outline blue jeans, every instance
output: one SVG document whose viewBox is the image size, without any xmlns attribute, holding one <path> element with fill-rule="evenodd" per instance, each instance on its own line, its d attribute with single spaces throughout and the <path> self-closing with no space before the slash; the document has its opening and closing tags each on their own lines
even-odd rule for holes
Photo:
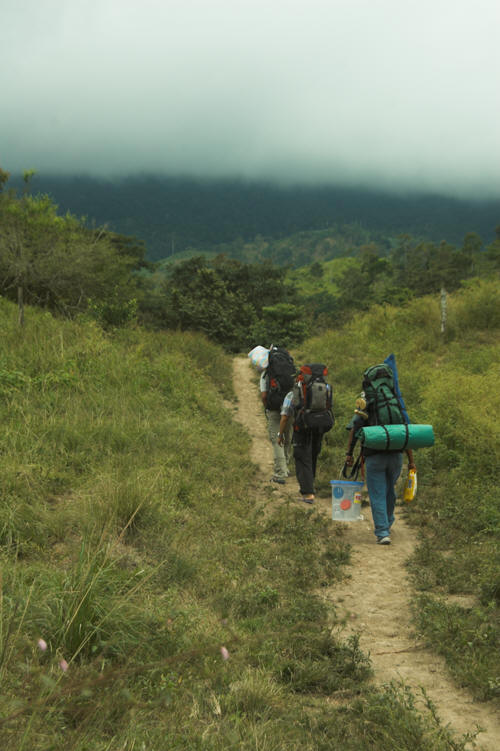
<svg viewBox="0 0 500 751">
<path fill-rule="evenodd" d="M 402 451 L 392 453 L 378 453 L 365 457 L 366 481 L 369 495 L 375 535 L 379 538 L 388 536 L 391 527 L 394 521 L 394 512 L 396 496 L 395 491 L 395 484 L 401 472 L 403 459 Z"/>
</svg>

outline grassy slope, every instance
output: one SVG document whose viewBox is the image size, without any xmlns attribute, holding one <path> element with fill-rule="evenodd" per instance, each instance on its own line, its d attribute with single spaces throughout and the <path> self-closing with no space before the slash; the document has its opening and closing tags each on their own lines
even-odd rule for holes
<svg viewBox="0 0 500 751">
<path fill-rule="evenodd" d="M 4 751 L 67 749 L 95 751 L 121 749 L 328 749 L 339 746 L 348 751 L 393 749 L 439 751 L 452 748 L 447 733 L 413 710 L 411 697 L 393 687 L 375 694 L 364 687 L 369 668 L 355 641 L 343 644 L 331 635 L 332 617 L 314 591 L 340 574 L 349 554 L 341 538 L 315 515 L 291 509 L 263 511 L 248 492 L 254 470 L 247 460 L 248 439 L 223 407 L 223 397 L 231 398 L 229 360 L 200 336 L 124 330 L 110 338 L 92 324 L 61 321 L 29 309 L 24 332 L 15 327 L 15 307 L 0 299 L 0 412 L 2 423 L 0 442 L 0 574 L 0 731 Z M 323 699 L 336 691 L 353 701 L 335 709 Z M 346 407 L 356 355 L 344 369 Z M 219 652 L 223 644 L 231 653 L 228 661 Z M 45 651 L 36 645 L 41 637 L 48 644 Z"/>
<path fill-rule="evenodd" d="M 376 307 L 341 330 L 329 332 L 308 343 L 298 357 L 327 362 L 336 391 L 337 425 L 322 460 L 322 477 L 334 477 L 342 463 L 347 433 L 342 429 L 351 417 L 355 396 L 360 392 L 362 370 L 395 352 L 401 384 L 412 422 L 434 424 L 436 446 L 416 452 L 418 475 L 418 497 L 407 511 L 409 519 L 419 528 L 421 541 L 410 571 L 421 594 L 415 603 L 415 622 L 437 650 L 443 653 L 458 682 L 468 686 L 480 698 L 500 697 L 500 555 L 498 542 L 500 531 L 500 493 L 498 487 L 498 468 L 500 464 L 500 392 L 498 385 L 500 354 L 500 284 L 495 280 L 481 283 L 474 281 L 449 298 L 447 335 L 441 337 L 439 296 L 416 300 L 404 308 Z M 464 607 L 453 603 L 448 595 L 473 594 L 475 605 Z"/>
</svg>

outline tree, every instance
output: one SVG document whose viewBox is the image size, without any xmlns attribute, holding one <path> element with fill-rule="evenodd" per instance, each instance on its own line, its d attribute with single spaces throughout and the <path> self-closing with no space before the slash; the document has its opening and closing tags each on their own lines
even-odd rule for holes
<svg viewBox="0 0 500 751">
<path fill-rule="evenodd" d="M 278 343 L 282 346 L 290 347 L 294 344 L 302 342 L 308 335 L 309 331 L 309 324 L 303 310 L 298 308 L 294 305 L 286 303 L 279 303 L 275 305 L 264 307 L 261 318 L 254 328 L 253 333 L 254 341 L 264 342 L 270 344 L 271 342 Z"/>
<path fill-rule="evenodd" d="M 386 279 L 390 277 L 392 272 L 391 267 L 387 259 L 379 257 L 377 246 L 372 243 L 361 247 L 359 260 L 356 265 L 349 268 L 342 273 L 339 286 L 341 291 L 339 296 L 338 305 L 339 315 L 344 316 L 360 309 L 367 309 L 374 303 L 379 301 L 376 293 L 381 285 L 376 285 L 380 278 Z"/>
<path fill-rule="evenodd" d="M 473 232 L 468 232 L 464 238 L 463 245 L 462 249 L 464 253 L 472 255 L 478 254 L 481 250 L 482 246 L 482 239 L 477 233 Z"/>
<path fill-rule="evenodd" d="M 17 294 L 19 324 L 24 325 L 24 307 L 26 291 L 35 285 L 37 277 L 37 267 L 46 247 L 53 247 L 58 229 L 56 216 L 53 207 L 48 199 L 35 200 L 25 195 L 19 200 L 12 198 L 2 201 L 1 212 L 0 241 L 1 258 L 0 265 L 2 291 L 7 292 L 11 289 L 15 289 Z"/>
<path fill-rule="evenodd" d="M 232 350 L 238 350 L 256 321 L 255 311 L 238 289 L 231 289 L 215 268 L 203 257 L 196 257 L 175 266 L 172 271 L 170 277 L 165 280 L 163 288 L 165 296 L 166 322 L 168 326 L 185 330 L 191 329 L 204 332 L 208 337 Z"/>
<path fill-rule="evenodd" d="M 231 351 L 238 351 L 253 344 L 257 336 L 263 336 L 270 326 L 263 328 L 258 323 L 265 319 L 269 322 L 273 306 L 285 305 L 285 309 L 277 307 L 275 312 L 279 315 L 279 329 L 281 333 L 287 321 L 294 330 L 293 317 L 297 317 L 296 290 L 284 281 L 286 269 L 274 267 L 269 261 L 262 264 L 245 264 L 221 255 L 210 261 L 205 256 L 199 256 L 173 266 L 163 284 L 164 304 L 164 325 L 186 329 L 199 330 Z"/>
<path fill-rule="evenodd" d="M 0 193 L 2 192 L 5 185 L 8 181 L 10 177 L 10 173 L 0 168 Z"/>
<path fill-rule="evenodd" d="M 488 246 L 487 251 L 487 257 L 488 261 L 492 264 L 493 268 L 500 269 L 500 225 L 498 225 L 495 230 L 496 237 L 492 244 Z"/>
<path fill-rule="evenodd" d="M 390 263 L 385 258 L 381 258 L 378 247 L 373 243 L 367 245 L 363 245 L 360 249 L 361 270 L 366 276 L 367 284 L 370 285 L 375 281 L 378 276 L 391 273 Z"/>
<path fill-rule="evenodd" d="M 117 297 L 124 300 L 132 298 L 137 285 L 131 273 L 138 263 L 137 256 L 129 256 L 115 245 L 105 230 L 96 231 L 87 229 L 81 221 L 69 214 L 63 217 L 58 215 L 56 206 L 48 196 L 31 196 L 25 191 L 21 198 L 2 194 L 0 204 L 0 290 L 4 295 L 17 298 L 20 326 L 24 324 L 24 306 L 26 302 L 43 306 L 70 315 L 86 309 L 92 297 L 101 302 L 109 298 L 116 303 Z"/>
<path fill-rule="evenodd" d="M 311 276 L 318 279 L 323 277 L 324 273 L 324 269 L 322 265 L 319 261 L 315 261 L 309 268 L 309 272 Z"/>
</svg>

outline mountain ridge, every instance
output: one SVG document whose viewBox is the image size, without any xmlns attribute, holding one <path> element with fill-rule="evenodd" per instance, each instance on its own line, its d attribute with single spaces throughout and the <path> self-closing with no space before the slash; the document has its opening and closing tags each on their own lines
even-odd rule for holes
<svg viewBox="0 0 500 751">
<path fill-rule="evenodd" d="M 459 245 L 467 232 L 477 232 L 486 246 L 493 238 L 495 226 L 500 223 L 500 199 L 468 199 L 418 192 L 392 193 L 388 191 L 337 186 L 280 186 L 276 184 L 229 179 L 215 180 L 147 175 L 137 175 L 114 179 L 80 176 L 35 175 L 31 184 L 32 191 L 46 193 L 57 203 L 60 211 L 86 217 L 88 223 L 108 226 L 110 230 L 135 237 L 146 245 L 148 260 L 156 261 L 190 248 L 207 252 L 227 243 L 241 245 L 258 237 L 278 238 L 310 230 L 331 230 L 332 234 L 347 225 L 358 225 L 370 234 L 389 236 L 404 234 L 437 242 L 444 240 Z M 15 187 L 22 186 L 22 178 L 14 176 L 10 183 Z"/>
</svg>

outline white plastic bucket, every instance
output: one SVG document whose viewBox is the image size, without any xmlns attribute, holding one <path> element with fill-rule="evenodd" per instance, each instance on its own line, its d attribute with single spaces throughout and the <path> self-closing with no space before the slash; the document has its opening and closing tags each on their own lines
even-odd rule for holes
<svg viewBox="0 0 500 751">
<path fill-rule="evenodd" d="M 361 512 L 361 492 L 364 482 L 335 480 L 330 482 L 332 489 L 332 519 L 336 521 L 353 521 L 362 519 Z"/>
</svg>

